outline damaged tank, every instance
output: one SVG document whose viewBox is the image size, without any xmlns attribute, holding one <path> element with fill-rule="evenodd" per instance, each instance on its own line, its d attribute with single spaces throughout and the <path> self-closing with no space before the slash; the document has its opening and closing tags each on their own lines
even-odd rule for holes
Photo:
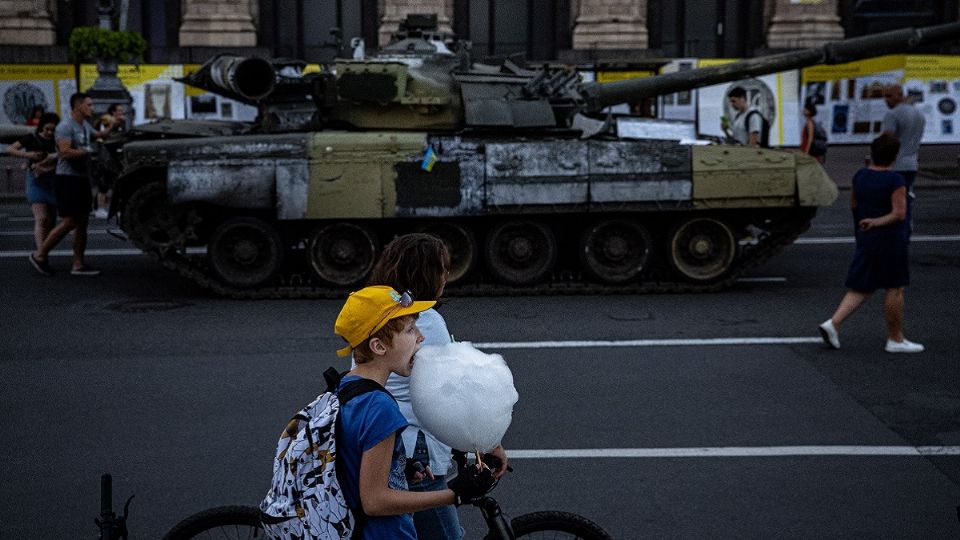
<svg viewBox="0 0 960 540">
<path fill-rule="evenodd" d="M 119 158 L 112 210 L 130 240 L 180 274 L 223 295 L 248 298 L 337 296 L 366 279 L 382 246 L 397 234 L 423 230 L 445 240 L 452 254 L 449 282 L 451 294 L 700 291 L 721 289 L 792 242 L 808 226 L 818 207 L 833 203 L 838 188 L 814 159 L 796 152 L 721 144 L 697 145 L 619 134 L 601 111 L 614 104 L 815 64 L 845 62 L 957 37 L 960 24 L 894 31 L 711 68 L 603 84 L 584 82 L 573 68 L 552 66 L 530 69 L 507 60 L 495 66 L 471 62 L 468 45 L 434 33 L 435 18 L 411 16 L 391 44 L 369 58 L 337 60 L 317 73 L 306 73 L 304 62 L 221 56 L 212 59 L 182 82 L 258 107 L 256 122 L 162 121 L 137 127 L 111 143 Z M 744 241 L 750 229 L 764 232 L 751 242 Z"/>
</svg>

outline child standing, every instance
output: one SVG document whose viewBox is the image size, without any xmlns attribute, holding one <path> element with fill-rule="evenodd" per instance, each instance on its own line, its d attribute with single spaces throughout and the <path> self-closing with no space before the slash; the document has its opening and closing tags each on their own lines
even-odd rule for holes
<svg viewBox="0 0 960 540">
<path fill-rule="evenodd" d="M 343 476 L 340 480 L 347 504 L 359 514 L 360 509 L 367 517 L 362 530 L 363 539 L 417 539 L 411 513 L 431 508 L 476 501 L 490 489 L 494 482 L 491 474 L 460 474 L 441 491 L 406 492 L 406 453 L 400 433 L 408 424 L 393 398 L 386 393 L 377 391 L 364 394 L 346 403 L 340 411 L 341 429 L 337 437 L 338 459 L 342 460 Z M 408 378 L 413 366 L 414 356 L 424 339 L 416 325 L 418 314 L 434 306 L 435 301 L 414 301 L 409 293 L 399 294 L 389 286 L 371 286 L 351 294 L 336 321 L 335 333 L 345 339 L 348 345 L 337 352 L 341 356 L 353 355 L 355 366 L 342 380 L 340 388 L 362 377 L 384 385 L 391 373 Z"/>
<path fill-rule="evenodd" d="M 373 270 L 368 282 L 372 285 L 386 285 L 398 290 L 410 291 L 415 298 L 439 300 L 443 293 L 449 272 L 450 255 L 442 240 L 435 236 L 423 233 L 411 233 L 396 237 L 384 249 Z M 441 491 L 447 488 L 445 476 L 451 466 L 451 448 L 438 440 L 421 426 L 411 404 L 409 377 L 398 374 L 389 375 L 385 387 L 395 398 L 408 425 L 400 434 L 407 458 L 425 465 L 423 479 L 417 478 L 408 486 L 411 491 L 424 492 Z M 453 504 L 415 512 L 413 519 L 419 540 L 460 540 L 464 534 Z M 423 335 L 423 345 L 441 345 L 450 343 L 451 337 L 444 318 L 432 307 L 419 314 L 417 325 Z M 499 446 L 490 453 L 499 459 L 500 465 L 494 472 L 495 479 L 503 475 L 507 467 L 507 456 L 503 448 Z"/>
</svg>

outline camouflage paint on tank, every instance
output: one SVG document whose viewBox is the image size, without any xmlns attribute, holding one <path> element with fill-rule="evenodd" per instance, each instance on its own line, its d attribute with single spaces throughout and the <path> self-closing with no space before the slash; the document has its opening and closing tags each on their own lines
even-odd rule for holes
<svg viewBox="0 0 960 540">
<path fill-rule="evenodd" d="M 829 177 L 824 169 L 815 158 L 806 154 L 795 154 L 797 187 L 797 201 L 799 206 L 811 207 L 820 206 L 829 206 L 835 201 L 838 195 L 838 188 L 836 183 Z"/>
<path fill-rule="evenodd" d="M 737 208 L 790 207 L 795 205 L 795 154 L 787 151 L 735 146 L 698 146 L 693 148 L 693 203 L 696 208 Z"/>
<path fill-rule="evenodd" d="M 450 73 L 455 62 L 452 57 L 407 59 L 407 63 L 395 62 L 337 61 L 336 68 L 339 106 L 336 113 L 338 119 L 352 125 L 373 129 L 435 130 L 445 130 L 457 127 L 462 121 L 460 100 L 455 91 Z"/>
<path fill-rule="evenodd" d="M 305 134 L 284 134 L 249 138 L 212 138 L 154 141 L 146 148 L 139 148 L 133 142 L 124 150 L 132 148 L 134 157 L 142 155 L 146 160 L 166 158 L 167 162 L 167 197 L 173 203 L 205 202 L 232 208 L 259 209 L 272 209 L 277 204 L 277 216 L 282 219 L 296 219 L 295 204 L 290 202 L 302 190 L 296 187 L 305 182 L 307 177 L 307 149 L 309 136 Z M 279 188 L 277 178 L 284 178 Z"/>
<path fill-rule="evenodd" d="M 306 154 L 309 161 L 309 186 L 304 217 L 308 219 L 367 219 L 396 216 L 396 198 L 397 163 L 411 161 L 422 155 L 426 146 L 426 134 L 415 132 L 337 132 L 327 131 L 310 134 L 309 150 Z"/>
</svg>

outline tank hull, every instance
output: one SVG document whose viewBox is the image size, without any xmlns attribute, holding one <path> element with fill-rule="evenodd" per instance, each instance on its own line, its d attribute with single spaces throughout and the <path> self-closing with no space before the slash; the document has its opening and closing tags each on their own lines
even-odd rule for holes
<svg viewBox="0 0 960 540">
<path fill-rule="evenodd" d="M 806 228 L 817 207 L 832 203 L 838 191 L 817 161 L 795 152 L 721 145 L 693 146 L 654 140 L 598 140 L 559 136 L 538 138 L 394 131 L 323 131 L 319 132 L 134 142 L 125 146 L 126 171 L 118 181 L 117 202 L 123 228 L 134 242 L 183 275 L 222 294 L 239 297 L 295 297 L 336 296 L 364 281 L 381 246 L 400 233 L 426 230 L 445 238 L 454 256 L 449 292 L 476 294 L 576 292 L 590 293 L 718 290 L 733 283 L 742 272 L 774 254 Z"/>
</svg>

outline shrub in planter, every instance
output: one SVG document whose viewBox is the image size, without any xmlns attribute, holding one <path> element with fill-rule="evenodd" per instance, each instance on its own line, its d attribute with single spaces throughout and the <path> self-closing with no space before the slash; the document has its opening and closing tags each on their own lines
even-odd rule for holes
<svg viewBox="0 0 960 540">
<path fill-rule="evenodd" d="M 147 43 L 140 34 L 130 31 L 119 31 L 107 30 L 97 27 L 77 27 L 71 32 L 69 40 L 70 57 L 76 61 L 93 61 L 105 59 L 112 59 L 122 63 L 132 61 L 140 63 L 147 48 Z"/>
</svg>

